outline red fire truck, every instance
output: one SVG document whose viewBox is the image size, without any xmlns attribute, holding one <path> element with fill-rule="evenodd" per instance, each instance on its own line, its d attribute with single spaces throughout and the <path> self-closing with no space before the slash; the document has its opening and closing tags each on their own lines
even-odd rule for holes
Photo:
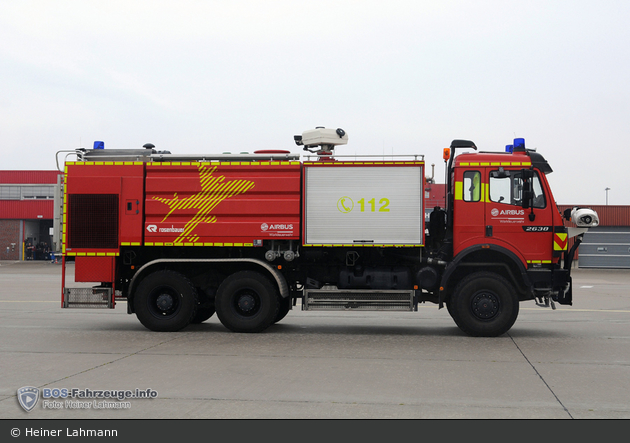
<svg viewBox="0 0 630 443">
<path fill-rule="evenodd" d="M 472 141 L 456 140 L 443 152 L 447 168 L 447 195 L 443 207 L 435 206 L 425 221 L 424 192 L 425 183 L 423 155 L 351 158 L 334 154 L 335 148 L 349 140 L 344 130 L 318 127 L 293 138 L 307 153 L 303 159 L 289 151 L 257 151 L 252 154 L 181 155 L 155 149 L 151 143 L 140 149 L 104 149 L 101 141 L 92 149 L 76 149 L 76 160 L 64 163 L 62 308 L 113 307 L 121 300 L 150 331 L 175 331 L 210 318 L 215 312 L 224 327 L 237 332 L 260 332 L 284 318 L 299 303 L 302 310 L 385 311 L 416 311 L 419 303 L 430 302 L 445 307 L 461 330 L 472 336 L 497 336 L 509 331 L 517 318 L 520 302 L 530 300 L 545 306 L 572 303 L 571 261 L 586 229 L 599 223 L 595 211 L 576 207 L 560 215 L 545 175 L 553 171 L 541 154 L 527 148 L 520 138 L 504 152 L 480 153 Z M 67 286 L 66 267 L 74 259 L 74 282 Z M 573 221 L 574 227 L 565 227 L 563 218 Z M 572 248 L 566 248 L 570 237 L 575 237 Z"/>
</svg>

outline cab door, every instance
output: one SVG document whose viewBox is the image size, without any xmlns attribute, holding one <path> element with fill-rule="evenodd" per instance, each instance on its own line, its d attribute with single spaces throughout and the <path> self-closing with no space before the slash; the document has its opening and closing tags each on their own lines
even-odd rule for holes
<svg viewBox="0 0 630 443">
<path fill-rule="evenodd" d="M 484 203 L 485 185 L 483 178 L 486 175 L 485 168 L 481 167 L 467 169 L 459 168 L 455 170 L 454 193 L 453 248 L 454 256 L 468 247 L 481 243 L 485 241 L 485 207 Z"/>
<path fill-rule="evenodd" d="M 524 172 L 520 169 L 489 168 L 485 213 L 486 233 L 489 242 L 504 246 L 519 255 L 529 266 L 552 262 L 553 223 L 550 203 L 547 198 L 549 194 L 544 188 L 538 171 L 533 170 L 533 177 L 525 179 L 531 180 L 531 188 L 533 192 L 533 199 L 528 199 L 531 207 L 523 208 L 524 191 Z"/>
</svg>

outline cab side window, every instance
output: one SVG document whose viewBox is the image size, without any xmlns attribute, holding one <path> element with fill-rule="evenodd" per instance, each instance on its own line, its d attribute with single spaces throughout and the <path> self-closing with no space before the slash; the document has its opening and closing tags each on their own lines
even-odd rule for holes
<svg viewBox="0 0 630 443">
<path fill-rule="evenodd" d="M 463 200 L 467 202 L 476 202 L 480 201 L 481 195 L 481 175 L 479 171 L 465 171 L 463 177 Z"/>
<path fill-rule="evenodd" d="M 522 174 L 518 171 L 505 171 L 501 169 L 490 172 L 489 185 L 489 199 L 494 202 L 518 206 L 522 206 L 523 190 L 523 185 Z M 533 178 L 533 185 L 534 197 L 533 204 L 534 208 L 546 208 L 546 201 L 537 171 Z"/>
</svg>

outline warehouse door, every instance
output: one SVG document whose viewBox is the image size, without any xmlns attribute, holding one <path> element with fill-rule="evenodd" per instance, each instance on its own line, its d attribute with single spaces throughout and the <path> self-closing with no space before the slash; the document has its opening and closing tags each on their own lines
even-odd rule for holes
<svg viewBox="0 0 630 443">
<path fill-rule="evenodd" d="M 579 248 L 579 268 L 630 268 L 630 227 L 598 227 L 592 228 L 584 235 L 584 239 Z"/>
</svg>

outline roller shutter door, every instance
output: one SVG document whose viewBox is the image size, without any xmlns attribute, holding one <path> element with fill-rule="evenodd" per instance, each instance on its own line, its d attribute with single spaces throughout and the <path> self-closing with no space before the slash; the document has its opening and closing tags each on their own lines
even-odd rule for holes
<svg viewBox="0 0 630 443">
<path fill-rule="evenodd" d="M 579 268 L 630 268 L 630 227 L 599 227 L 590 229 L 584 236 L 584 239 L 579 248 Z"/>
</svg>

